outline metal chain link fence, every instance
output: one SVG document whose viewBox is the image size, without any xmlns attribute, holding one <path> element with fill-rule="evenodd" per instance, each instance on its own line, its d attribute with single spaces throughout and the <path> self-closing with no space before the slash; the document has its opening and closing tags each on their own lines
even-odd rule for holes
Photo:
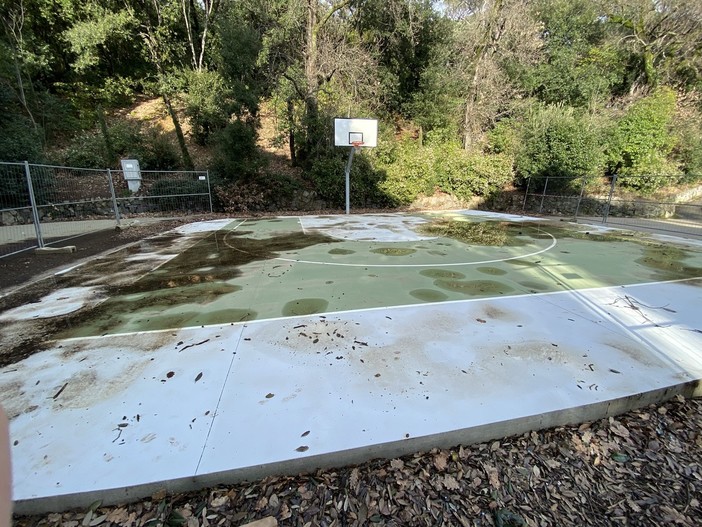
<svg viewBox="0 0 702 527">
<path fill-rule="evenodd" d="M 100 170 L 21 163 L 0 163 L 0 257 L 31 249 L 58 244 L 85 234 L 113 228 L 125 218 L 147 215 L 161 217 L 184 213 L 213 212 L 209 173 L 205 171 L 143 171 L 126 174 L 122 171 Z"/>
<path fill-rule="evenodd" d="M 680 176 L 651 175 L 647 176 L 615 176 L 604 182 L 593 178 L 575 178 L 559 177 L 531 178 L 527 180 L 521 208 L 526 213 L 572 217 L 576 220 L 598 221 L 607 224 L 702 237 L 702 184 L 688 186 L 686 190 L 672 192 L 666 189 L 678 188 Z"/>
</svg>

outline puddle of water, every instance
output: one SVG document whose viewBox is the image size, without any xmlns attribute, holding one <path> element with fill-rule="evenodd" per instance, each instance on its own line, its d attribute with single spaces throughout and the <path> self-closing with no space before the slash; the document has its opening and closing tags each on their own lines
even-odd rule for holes
<svg viewBox="0 0 702 527">
<path fill-rule="evenodd" d="M 370 252 L 377 254 L 380 254 L 388 256 L 406 256 L 415 253 L 416 249 L 409 248 L 389 247 L 383 247 L 381 248 L 372 249 Z"/>
<path fill-rule="evenodd" d="M 332 249 L 328 251 L 328 254 L 337 255 L 348 255 L 353 254 L 357 251 L 347 249 L 335 248 L 337 249 Z"/>
<path fill-rule="evenodd" d="M 409 292 L 409 294 L 413 297 L 426 302 L 438 302 L 443 301 L 448 299 L 447 295 L 439 291 L 432 289 L 416 289 Z"/>
<path fill-rule="evenodd" d="M 283 316 L 294 316 L 314 314 L 324 312 L 327 308 L 329 303 L 327 300 L 319 298 L 305 298 L 303 299 L 294 300 L 287 303 L 283 306 L 282 313 Z"/>
<path fill-rule="evenodd" d="M 492 294 L 505 294 L 514 291 L 512 287 L 506 284 L 490 280 L 474 280 L 470 281 L 452 280 L 439 279 L 434 281 L 434 285 L 442 289 L 463 294 L 474 296 Z"/>
<path fill-rule="evenodd" d="M 462 273 L 454 271 L 442 269 L 428 269 L 422 270 L 419 274 L 426 277 L 434 279 L 447 279 L 460 280 L 466 278 L 466 275 Z"/>
</svg>

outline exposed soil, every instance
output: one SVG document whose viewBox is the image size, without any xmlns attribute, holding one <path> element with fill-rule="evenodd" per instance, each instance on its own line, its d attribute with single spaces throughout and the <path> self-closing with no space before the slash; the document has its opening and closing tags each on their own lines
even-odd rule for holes
<svg viewBox="0 0 702 527">
<path fill-rule="evenodd" d="M 99 525 L 139 526 L 146 525 L 200 526 L 243 525 L 256 520 L 269 519 L 264 525 L 299 526 L 493 526 L 510 527 L 533 526 L 626 526 L 699 525 L 702 511 L 702 401 L 678 399 L 597 422 L 528 433 L 492 442 L 422 453 L 292 477 L 273 477 L 254 482 L 173 495 L 160 492 L 141 502 L 108 507 L 97 504 L 91 509 L 15 519 L 16 527 Z"/>
</svg>

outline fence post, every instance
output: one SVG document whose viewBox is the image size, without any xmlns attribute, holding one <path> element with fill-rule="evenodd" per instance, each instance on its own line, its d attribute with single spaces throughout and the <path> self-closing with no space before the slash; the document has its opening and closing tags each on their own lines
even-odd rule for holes
<svg viewBox="0 0 702 527">
<path fill-rule="evenodd" d="M 31 203 L 33 219 L 37 240 L 38 246 L 40 248 L 44 248 L 44 244 L 36 201 L 34 193 L 30 170 L 28 161 L 25 161 L 24 163 L 30 202 Z"/>
<path fill-rule="evenodd" d="M 548 184 L 549 176 L 547 176 L 546 179 L 543 192 L 541 201 L 539 209 L 539 214 L 543 213 L 542 212 L 544 201 L 547 189 Z"/>
<path fill-rule="evenodd" d="M 603 223 L 607 223 L 608 218 L 610 210 L 612 198 L 618 177 L 615 173 L 612 179 L 609 196 L 608 199 L 603 216 Z"/>
<path fill-rule="evenodd" d="M 213 213 L 213 205 L 211 189 L 210 183 L 209 170 L 207 170 L 206 173 L 209 200 L 210 208 L 210 212 Z"/>
<path fill-rule="evenodd" d="M 586 178 L 584 175 L 582 178 L 582 183 L 581 190 L 577 204 L 575 214 L 575 221 L 577 222 L 579 211 L 584 193 L 585 183 L 586 185 Z"/>
<path fill-rule="evenodd" d="M 110 169 L 106 168 L 107 175 L 112 202 L 114 212 L 116 221 L 116 225 L 119 226 L 121 220 L 118 207 L 115 191 Z"/>
<path fill-rule="evenodd" d="M 527 185 L 525 195 L 523 202 L 523 211 L 524 213 L 526 209 L 526 205 L 528 197 L 529 186 L 530 186 L 531 177 L 529 177 L 527 181 Z"/>
</svg>

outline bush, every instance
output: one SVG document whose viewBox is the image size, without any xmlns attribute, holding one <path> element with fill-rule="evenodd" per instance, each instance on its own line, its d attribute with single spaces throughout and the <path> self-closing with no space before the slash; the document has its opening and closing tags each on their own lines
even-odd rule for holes
<svg viewBox="0 0 702 527">
<path fill-rule="evenodd" d="M 251 125 L 239 120 L 227 123 L 227 126 L 217 134 L 215 154 L 212 165 L 214 174 L 221 179 L 232 181 L 249 178 L 256 174 L 258 170 L 262 165 L 262 159 L 256 146 L 256 131 Z"/>
<path fill-rule="evenodd" d="M 697 119 L 691 119 L 681 123 L 678 127 L 678 133 L 679 137 L 675 153 L 681 164 L 681 169 L 685 175 L 682 181 L 689 182 L 694 182 L 702 179 L 702 126 Z"/>
<path fill-rule="evenodd" d="M 212 134 L 226 127 L 232 112 L 231 94 L 223 78 L 219 73 L 211 71 L 199 71 L 188 74 L 188 85 L 185 97 L 185 113 L 189 118 L 195 140 L 198 144 L 203 145 L 207 144 Z"/>
<path fill-rule="evenodd" d="M 147 170 L 176 170 L 182 168 L 181 158 L 176 148 L 166 135 L 156 130 L 151 130 L 142 137 L 142 142 L 140 146 L 138 157 L 142 169 Z"/>
<path fill-rule="evenodd" d="M 326 201 L 330 206 L 339 207 L 345 206 L 345 172 L 348 159 L 348 149 L 333 152 L 330 157 L 324 157 L 316 160 L 307 174 L 314 184 L 319 196 Z M 369 158 L 362 154 L 354 156 L 350 177 L 350 197 L 351 205 L 355 207 L 382 207 L 391 204 L 384 192 L 381 184 L 385 174 L 381 171 L 375 170 Z"/>
<path fill-rule="evenodd" d="M 617 123 L 608 142 L 607 153 L 610 173 L 625 176 L 673 175 L 680 174 L 679 168 L 669 157 L 676 143 L 675 137 L 671 130 L 676 106 L 676 96 L 674 91 L 668 88 L 662 88 L 651 95 L 632 104 L 626 113 Z M 663 178 L 633 178 L 623 178 L 622 184 L 644 192 L 652 192 L 661 186 Z"/>
<path fill-rule="evenodd" d="M 118 159 L 130 158 L 139 160 L 140 168 L 144 170 L 173 170 L 181 167 L 180 157 L 175 148 L 164 134 L 156 130 L 149 130 L 145 132 L 140 124 L 135 122 L 117 122 L 109 127 L 108 131 L 116 159 L 109 160 L 104 138 L 100 131 L 95 130 L 84 131 L 73 138 L 68 147 L 59 158 L 57 162 L 64 165 L 76 167 L 102 169 L 109 167 L 119 166 Z"/>
<path fill-rule="evenodd" d="M 31 121 L 21 113 L 20 108 L 15 105 L 15 96 L 9 87 L 0 82 L 0 140 L 0 161 L 11 162 L 29 161 L 34 162 L 41 161 L 43 157 L 42 152 L 42 140 L 41 133 L 35 129 Z"/>
<path fill-rule="evenodd" d="M 59 157 L 56 162 L 60 164 L 72 167 L 91 168 L 103 169 L 110 165 L 107 154 L 104 139 L 99 131 L 91 130 L 82 132 L 73 138 L 67 148 Z"/>
<path fill-rule="evenodd" d="M 537 104 L 532 107 L 523 124 L 520 136 L 520 142 L 515 161 L 515 168 L 521 178 L 532 178 L 532 184 L 537 188 L 543 185 L 547 177 L 558 178 L 549 181 L 548 188 L 563 190 L 575 186 L 579 189 L 583 177 L 594 179 L 603 174 L 604 164 L 604 154 L 600 139 L 600 132 L 587 115 L 577 112 L 572 108 L 553 105 Z"/>
<path fill-rule="evenodd" d="M 484 154 L 467 152 L 455 143 L 429 143 L 421 148 L 414 141 L 408 140 L 398 145 L 393 151 L 384 153 L 384 160 L 389 162 L 384 168 L 387 174 L 380 187 L 390 201 L 397 205 L 408 204 L 421 195 L 432 195 L 437 189 L 463 199 L 469 199 L 474 196 L 487 196 L 500 189 L 513 178 L 511 157 L 504 154 Z"/>
</svg>

